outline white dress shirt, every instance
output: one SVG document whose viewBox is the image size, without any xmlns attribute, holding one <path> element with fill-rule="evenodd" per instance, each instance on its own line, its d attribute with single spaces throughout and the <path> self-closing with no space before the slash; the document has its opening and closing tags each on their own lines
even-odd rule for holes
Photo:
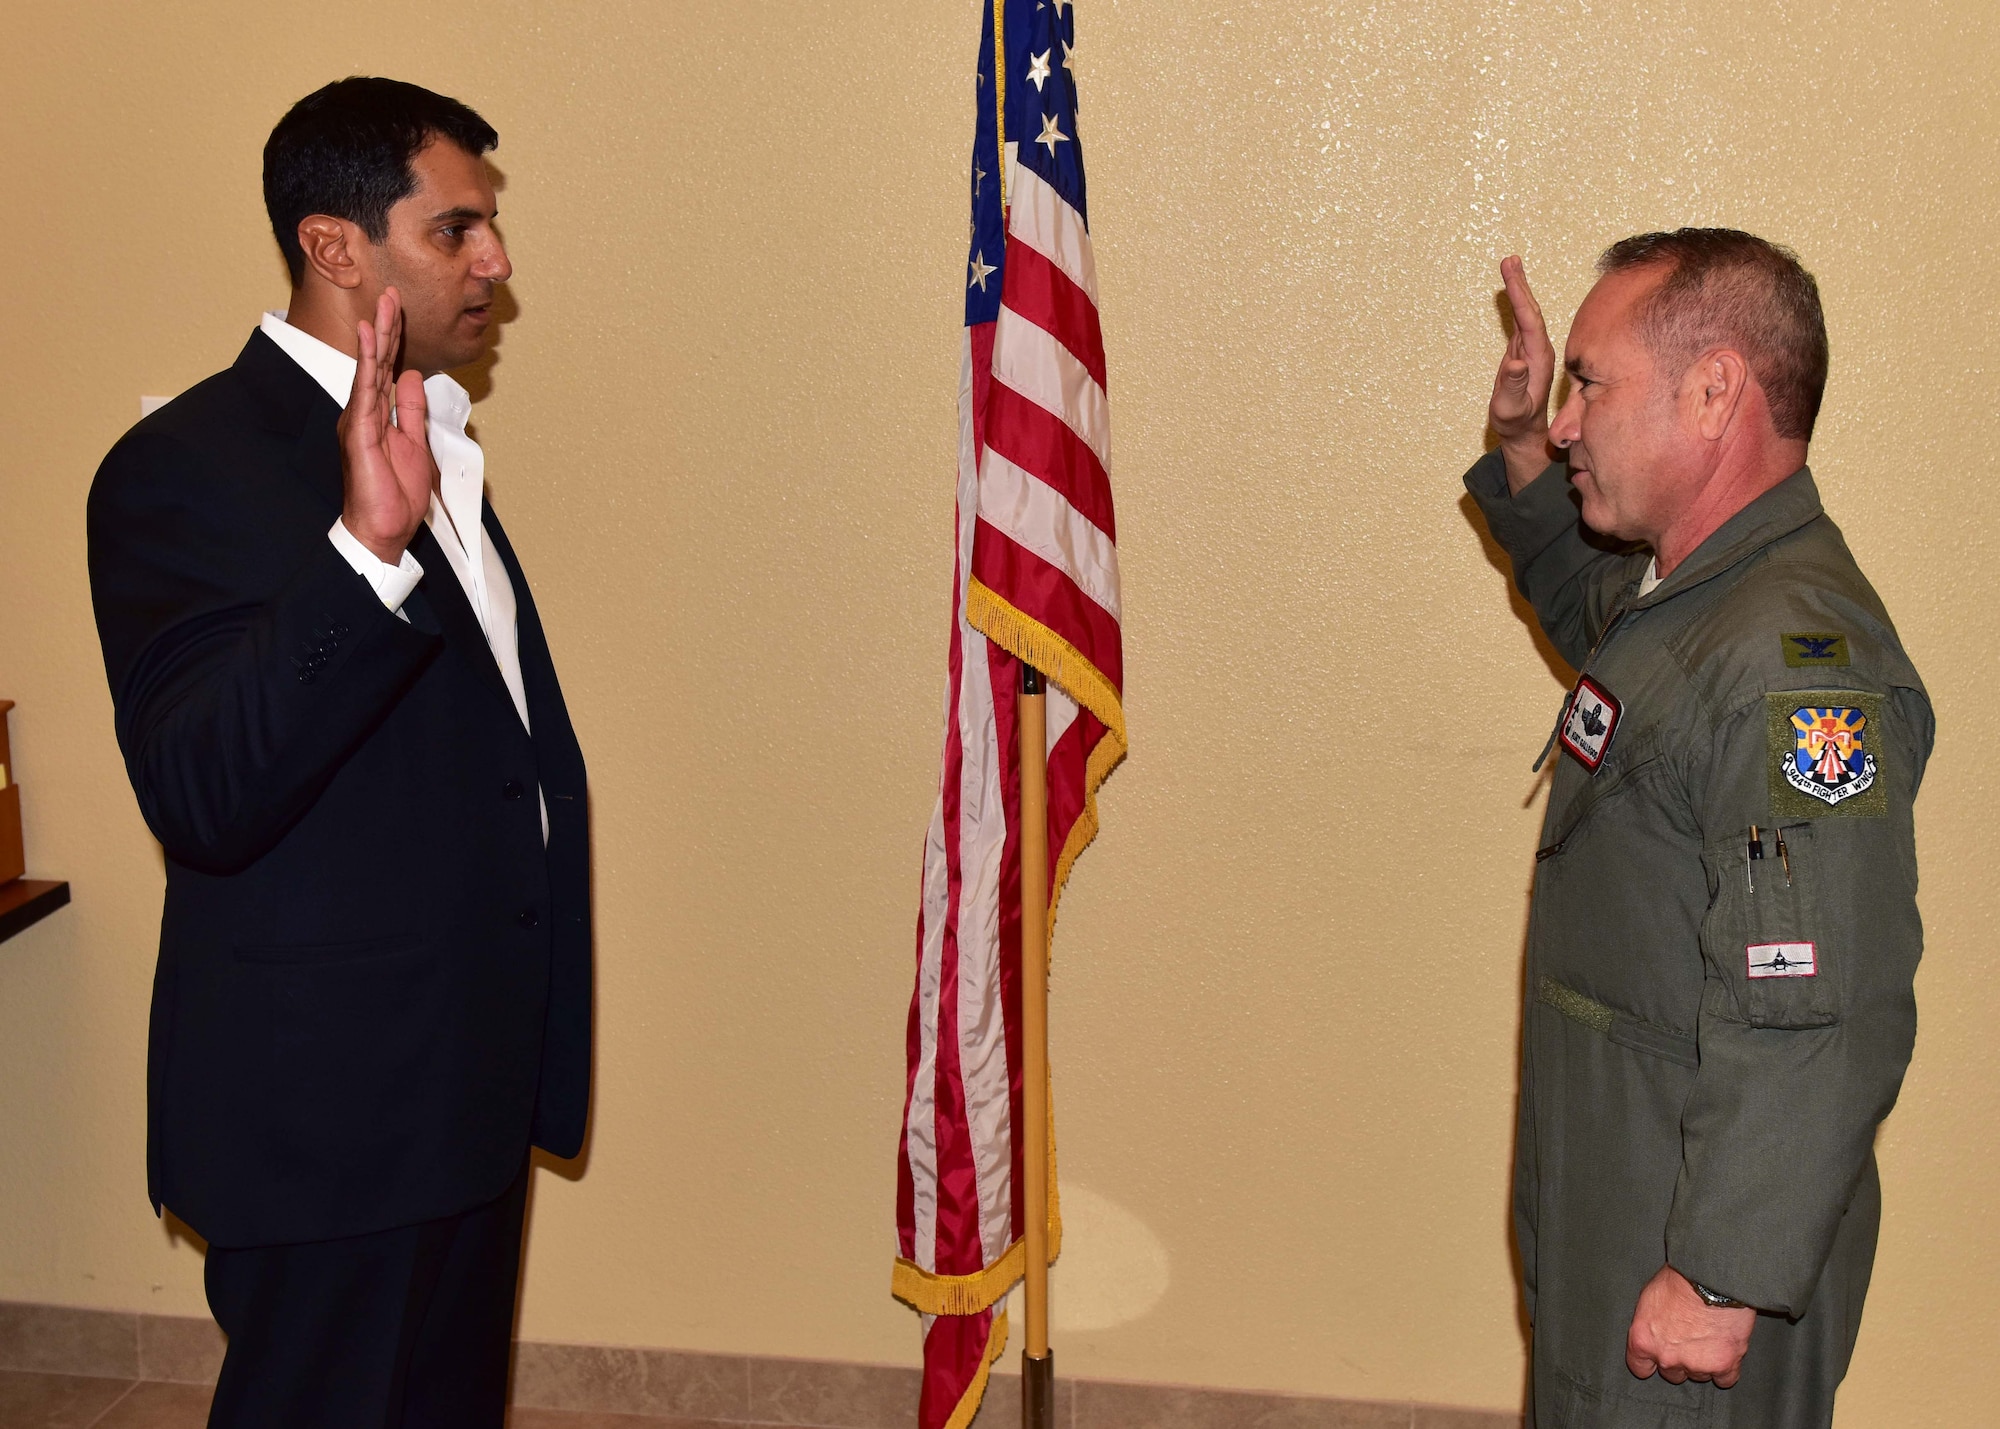
<svg viewBox="0 0 2000 1429">
<path fill-rule="evenodd" d="M 431 375 L 424 383 L 428 404 L 427 436 L 441 478 L 425 520 L 475 613 L 520 720 L 531 731 L 518 648 L 516 595 L 498 551 L 485 538 L 482 523 L 484 453 L 465 431 L 472 407 L 468 392 L 448 374 Z M 358 361 L 286 322 L 283 312 L 265 312 L 260 328 L 344 409 L 352 389 Z M 397 565 L 383 563 L 337 519 L 327 535 L 344 559 L 367 581 L 388 608 L 407 621 L 401 607 L 423 576 L 423 568 L 406 549 Z M 540 801 L 544 843 L 549 835 L 546 802 Z"/>
</svg>

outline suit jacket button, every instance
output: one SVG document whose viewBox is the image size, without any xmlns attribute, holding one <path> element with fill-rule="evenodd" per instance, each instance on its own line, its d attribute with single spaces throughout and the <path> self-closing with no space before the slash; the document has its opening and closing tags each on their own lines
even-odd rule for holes
<svg viewBox="0 0 2000 1429">
<path fill-rule="evenodd" d="M 520 800 L 524 795 L 524 786 L 517 780 L 508 780 L 503 784 L 501 792 L 506 799 L 513 800 Z"/>
<path fill-rule="evenodd" d="M 532 930 L 538 926 L 538 915 L 532 907 L 521 911 L 517 916 L 516 920 L 520 927 L 527 930 Z"/>
</svg>

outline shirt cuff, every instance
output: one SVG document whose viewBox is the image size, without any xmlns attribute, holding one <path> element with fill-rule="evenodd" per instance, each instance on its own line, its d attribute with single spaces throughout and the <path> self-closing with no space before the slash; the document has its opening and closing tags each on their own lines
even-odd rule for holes
<svg viewBox="0 0 2000 1429">
<path fill-rule="evenodd" d="M 407 550 L 402 553 L 399 565 L 392 566 L 381 561 L 345 527 L 343 520 L 337 519 L 328 532 L 329 541 L 355 571 L 367 581 L 388 610 L 397 613 L 424 575 L 423 568 Z"/>
</svg>

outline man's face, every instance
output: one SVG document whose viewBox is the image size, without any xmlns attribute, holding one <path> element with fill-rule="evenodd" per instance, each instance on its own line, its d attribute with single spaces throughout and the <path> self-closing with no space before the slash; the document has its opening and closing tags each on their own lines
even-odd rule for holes
<svg viewBox="0 0 2000 1429">
<path fill-rule="evenodd" d="M 490 341 L 494 287 L 510 277 L 512 269 L 493 221 L 498 208 L 485 162 L 442 137 L 428 144 L 411 162 L 415 191 L 389 209 L 389 232 L 382 245 L 364 244 L 371 288 L 398 287 L 404 315 L 403 365 L 427 375 L 466 366 L 483 355 Z"/>
<path fill-rule="evenodd" d="M 1636 308 L 1666 275 L 1661 267 L 1649 267 L 1607 275 L 1594 286 L 1573 322 L 1564 353 L 1573 388 L 1551 427 L 1551 440 L 1567 449 L 1571 479 L 1581 499 L 1583 520 L 1594 530 L 1617 539 L 1656 542 L 1692 496 L 1689 444 L 1679 410 L 1677 373 L 1662 373 L 1635 330 Z"/>
</svg>

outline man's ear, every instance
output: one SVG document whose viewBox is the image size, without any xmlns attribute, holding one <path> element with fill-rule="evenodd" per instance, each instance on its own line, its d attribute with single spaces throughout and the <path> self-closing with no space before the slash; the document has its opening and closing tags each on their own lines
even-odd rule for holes
<svg viewBox="0 0 2000 1429">
<path fill-rule="evenodd" d="M 1709 441 L 1720 440 L 1742 406 L 1744 397 L 1754 379 L 1743 356 L 1733 349 L 1721 348 L 1704 353 L 1690 369 L 1685 389 L 1692 403 L 1696 424 L 1702 437 Z"/>
<path fill-rule="evenodd" d="M 337 288 L 352 290 L 360 287 L 364 278 L 356 249 L 362 238 L 357 225 L 325 214 L 313 214 L 301 220 L 297 234 L 307 267 Z"/>
</svg>

